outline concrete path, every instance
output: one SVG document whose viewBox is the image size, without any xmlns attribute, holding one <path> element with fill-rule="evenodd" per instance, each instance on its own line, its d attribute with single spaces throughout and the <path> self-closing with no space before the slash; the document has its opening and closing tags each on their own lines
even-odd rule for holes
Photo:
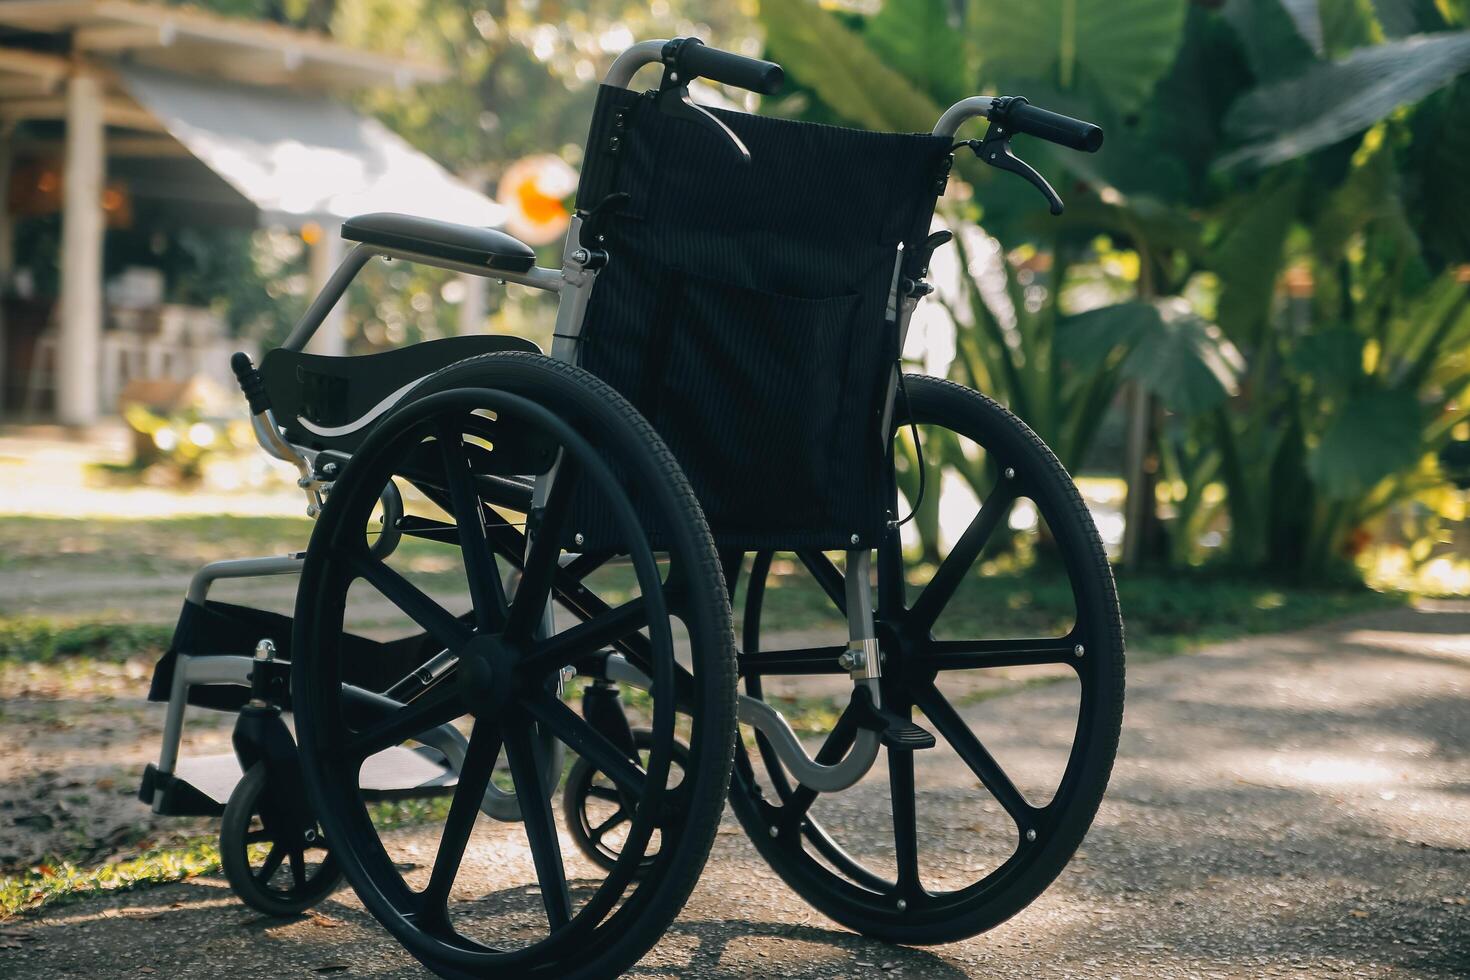
<svg viewBox="0 0 1470 980">
<path fill-rule="evenodd" d="M 1124 738 L 1111 792 L 1079 858 L 1034 906 L 993 932 L 962 943 L 922 950 L 889 947 L 849 934 L 805 906 L 761 862 L 728 819 L 694 899 L 664 941 L 631 975 L 646 978 L 817 977 L 1227 977 L 1292 976 L 1441 977 L 1470 975 L 1470 605 L 1385 613 L 1296 634 L 1251 639 L 1140 667 L 1131 673 Z M 283 924 L 260 918 L 236 903 L 218 878 L 82 902 L 0 927 L 0 977 L 425 977 L 346 892 L 321 907 L 321 915 Z M 995 808 L 986 806 L 957 759 L 937 751 L 920 757 L 925 874 L 939 885 L 994 858 L 981 844 Z M 1075 710 L 1075 697 L 1061 684 L 970 703 L 963 711 L 1002 761 L 1018 769 L 1045 761 L 1046 751 Z M 519 828 L 493 824 L 477 830 L 479 845 L 463 888 L 524 898 L 529 871 Z M 845 841 L 867 839 L 876 860 L 883 859 L 886 781 L 871 778 L 833 801 L 825 815 Z M 400 861 L 431 860 L 433 844 L 406 833 L 394 843 Z"/>
</svg>

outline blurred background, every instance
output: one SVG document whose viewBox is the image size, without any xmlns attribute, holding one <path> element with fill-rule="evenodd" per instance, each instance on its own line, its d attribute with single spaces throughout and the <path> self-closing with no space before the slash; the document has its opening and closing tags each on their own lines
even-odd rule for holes
<svg viewBox="0 0 1470 980">
<path fill-rule="evenodd" d="M 187 5 L 120 0 L 12 0 L 0 4 L 0 691 L 7 697 L 138 697 L 153 660 L 167 643 L 185 579 L 201 561 L 300 549 L 311 527 L 291 478 L 256 449 L 226 366 L 229 352 L 276 346 L 340 256 L 339 223 L 356 212 L 396 210 L 507 228 L 557 266 L 596 84 L 618 52 L 638 39 L 684 35 L 784 64 L 789 84 L 773 98 L 700 85 L 697 100 L 747 111 L 880 130 L 927 131 L 947 105 L 970 94 L 1023 94 L 1036 104 L 1102 123 L 1107 143 L 1090 157 L 1019 138 L 1015 150 L 1049 177 L 1068 204 L 1057 219 L 1030 187 L 961 153 L 936 221 L 957 235 L 934 259 L 935 294 L 921 306 L 904 355 L 910 366 L 992 394 L 1036 429 L 1078 479 L 1116 565 L 1132 655 L 1162 655 L 1242 633 L 1288 629 L 1369 607 L 1470 591 L 1470 43 L 1470 4 L 1457 0 L 212 0 Z M 360 354 L 463 332 L 506 332 L 548 343 L 554 308 L 543 294 L 402 263 L 372 264 L 318 338 L 321 352 Z M 1071 607 L 1031 573 L 1049 554 L 1033 510 L 1016 508 L 1009 537 L 981 569 L 996 580 L 996 622 L 1034 621 Z M 957 445 L 925 444 L 930 472 L 960 497 L 985 479 Z M 940 555 L 956 528 L 931 493 L 905 533 L 918 555 Z M 45 827 L 41 844 L 0 842 L 0 870 L 77 848 Z M 112 831 L 100 817 L 97 854 L 146 838 L 148 827 Z M 12 711 L 17 739 L 68 717 Z M 918 469 L 909 443 L 899 469 L 910 500 Z M 255 599 L 290 607 L 291 585 Z"/>
<path fill-rule="evenodd" d="M 1035 428 L 1079 479 L 1123 576 L 1125 606 L 1143 629 L 1235 618 L 1241 601 L 1269 619 L 1372 597 L 1470 592 L 1464 512 L 1470 477 L 1470 32 L 1463 0 L 866 0 L 579 2 L 568 0 L 222 0 L 193 4 L 19 0 L 0 6 L 0 485 L 9 560 L 58 561 L 57 542 L 111 554 L 96 525 L 27 523 L 58 519 L 300 514 L 281 472 L 254 450 L 225 366 L 229 351 L 277 345 L 342 253 L 337 227 L 354 212 L 400 210 L 507 227 L 557 263 L 595 85 L 615 55 L 638 38 L 687 34 L 786 65 L 787 90 L 772 98 L 702 86 L 703 101 L 769 114 L 875 129 L 926 130 L 949 103 L 973 93 L 1010 93 L 1103 124 L 1109 138 L 1093 157 L 1022 139 L 1016 147 L 1060 188 L 1069 208 L 1053 219 L 1031 189 L 962 153 L 936 221 L 958 235 L 935 259 L 936 296 L 922 306 L 905 354 L 911 366 L 991 393 Z M 553 308 L 546 295 L 411 265 L 374 263 L 316 342 L 324 353 L 363 353 L 461 332 L 497 331 L 548 341 Z M 937 555 L 950 530 L 933 494 L 911 527 L 910 546 Z M 951 446 L 924 449 L 948 485 L 982 479 Z M 1018 546 L 994 571 L 1017 574 L 1034 557 Z M 55 613 L 44 590 L 15 614 Z"/>
</svg>

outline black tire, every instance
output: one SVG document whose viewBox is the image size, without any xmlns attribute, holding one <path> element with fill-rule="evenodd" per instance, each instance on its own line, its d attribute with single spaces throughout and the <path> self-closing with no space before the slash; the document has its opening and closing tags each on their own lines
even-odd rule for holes
<svg viewBox="0 0 1470 980">
<path fill-rule="evenodd" d="M 914 866 L 894 880 L 854 859 L 807 810 L 816 794 L 791 784 L 766 739 L 758 734 L 755 759 L 739 745 L 731 791 L 733 808 L 758 851 L 796 892 L 827 916 L 860 933 L 900 944 L 930 944 L 957 941 L 992 928 L 1026 907 L 1051 884 L 1072 857 L 1093 820 L 1107 784 L 1117 747 L 1123 711 L 1124 649 L 1122 626 L 1110 565 L 1088 509 L 1064 468 L 1034 432 L 995 401 L 959 385 L 929 377 L 909 376 L 897 406 L 896 431 L 910 422 L 959 434 L 988 452 L 997 483 L 986 499 L 1029 498 L 1050 531 L 1075 603 L 1075 624 L 1066 636 L 1039 640 L 969 642 L 969 653 L 935 644 L 933 627 L 908 621 L 917 613 L 943 613 L 948 601 L 908 604 L 905 569 L 897 532 L 891 531 L 878 550 L 878 632 L 883 659 L 884 705 L 905 715 L 917 704 L 924 712 L 923 724 L 976 772 L 1001 773 L 992 794 L 1016 828 L 1011 857 L 968 887 L 930 893 L 921 881 L 918 832 L 906 853 L 897 829 L 893 833 L 895 867 Z M 1064 663 L 1076 671 L 1080 693 L 1077 725 L 1067 762 L 1049 804 L 1032 808 L 997 764 L 969 761 L 989 754 L 934 684 L 939 671 L 957 669 Z M 757 652 L 760 634 L 780 624 L 762 621 L 761 605 L 771 554 L 757 555 L 747 595 L 743 657 Z M 913 752 L 886 751 L 892 801 L 915 800 Z M 800 558 L 828 578 L 828 594 L 841 591 L 841 574 L 820 554 Z M 747 694 L 761 696 L 761 676 L 742 663 Z M 958 574 L 969 575 L 968 550 L 950 549 Z M 919 804 L 914 801 L 893 824 L 913 827 Z M 756 766 L 776 792 L 774 801 L 762 793 Z M 837 761 L 846 748 L 830 739 L 828 761 Z M 928 492 L 938 492 L 931 471 Z"/>
<path fill-rule="evenodd" d="M 614 867 L 620 851 L 617 845 L 608 841 L 606 835 L 620 830 L 627 822 L 627 805 L 614 786 L 603 785 L 610 782 L 592 760 L 579 757 L 568 772 L 562 797 L 564 821 L 573 840 L 587 859 L 608 871 Z M 653 746 L 652 733 L 646 729 L 634 729 L 632 733 L 636 751 L 645 758 Z M 681 774 L 687 771 L 689 764 L 688 748 L 676 741 L 673 759 Z M 594 812 L 589 808 L 594 798 L 606 803 L 613 813 Z M 654 852 L 643 857 L 640 868 L 651 867 L 658 855 Z M 671 789 L 679 784 L 671 780 Z"/>
<path fill-rule="evenodd" d="M 269 794 L 273 791 L 264 762 L 254 764 L 232 791 L 221 820 L 220 842 L 221 864 L 233 891 L 246 905 L 264 914 L 276 917 L 296 917 L 332 894 L 341 883 L 342 872 L 319 832 L 314 831 L 314 839 L 297 841 L 296 846 L 281 840 L 267 812 L 263 818 L 262 809 L 270 810 Z M 251 858 L 251 850 L 263 844 L 269 847 L 258 868 Z M 313 862 L 308 862 L 308 855 L 316 855 Z"/>
<path fill-rule="evenodd" d="M 442 977 L 606 978 L 623 972 L 656 944 L 697 883 L 723 809 L 735 734 L 734 634 L 718 559 L 697 501 L 669 451 L 641 415 L 609 387 L 581 369 L 534 354 L 498 353 L 461 361 L 426 380 L 377 426 L 344 469 L 315 528 L 302 568 L 294 635 L 293 684 L 297 731 L 310 797 L 351 884 L 371 913 L 421 962 Z M 617 750 L 553 695 L 558 663 L 592 664 L 608 644 L 619 649 L 651 676 L 653 746 L 646 771 L 623 775 L 640 798 L 625 854 L 580 907 L 574 906 L 556 839 L 553 810 L 544 792 L 530 792 L 538 759 L 534 731 L 550 734 L 584 755 Z M 555 491 L 536 516 L 539 541 L 557 542 L 542 554 L 486 503 L 517 486 L 474 467 L 475 451 L 463 435 L 490 417 L 506 446 L 532 431 L 555 442 L 564 470 L 599 492 L 625 537 L 648 633 L 557 570 L 564 534 L 553 530 L 574 505 Z M 475 725 L 443 835 L 458 842 L 441 875 L 438 856 L 423 894 L 411 889 L 388 854 L 360 799 L 350 753 L 370 752 L 398 726 L 418 725 L 433 713 L 433 724 L 473 716 Z M 346 588 L 360 576 L 415 618 L 460 659 L 401 709 L 350 728 L 341 698 L 341 641 Z M 483 790 L 504 739 L 539 885 L 529 896 L 545 937 L 513 948 L 458 931 L 489 899 L 459 903 L 450 896 Z M 463 617 L 423 605 L 364 559 L 362 531 L 384 480 L 400 479 L 405 458 L 421 459 L 429 446 L 440 459 L 437 477 L 416 469 L 409 482 L 456 517 L 446 534 L 457 541 L 475 608 Z M 530 623 L 545 601 L 542 585 L 563 605 L 602 628 L 594 643 L 585 630 L 575 651 L 538 638 Z M 674 799 L 667 789 L 676 711 L 688 714 L 690 764 L 678 800 L 678 826 L 660 825 Z M 541 575 L 526 572 L 511 603 L 498 594 L 499 562 L 539 566 Z M 669 617 L 676 615 L 687 633 L 692 656 L 688 669 L 675 660 Z M 661 580 L 647 534 L 655 534 L 679 581 L 671 593 Z M 662 843 L 653 867 L 639 866 L 655 826 Z M 525 935 L 504 932 L 516 944 Z"/>
</svg>

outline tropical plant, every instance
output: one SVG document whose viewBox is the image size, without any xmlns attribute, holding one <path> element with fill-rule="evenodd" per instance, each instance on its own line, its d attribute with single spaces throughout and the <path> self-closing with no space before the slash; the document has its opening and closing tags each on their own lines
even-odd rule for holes
<svg viewBox="0 0 1470 980">
<path fill-rule="evenodd" d="M 1331 574 L 1371 520 L 1439 479 L 1434 456 L 1466 415 L 1468 321 L 1462 263 L 1470 256 L 1470 186 L 1462 177 L 1470 124 L 1470 40 L 1463 2 L 1403 0 L 1047 0 L 1031 3 L 973 2 L 958 17 L 944 0 L 887 0 L 878 16 L 841 19 L 807 1 L 762 4 L 770 49 L 794 70 L 801 93 L 771 110 L 811 113 L 803 98 L 851 123 L 877 128 L 915 129 L 957 91 L 1008 91 L 1104 123 L 1110 141 L 1095 159 L 1025 145 L 1068 196 L 1069 214 L 1047 225 L 1037 219 L 1026 189 L 999 183 L 969 160 L 960 167 L 975 196 L 950 212 L 982 223 L 985 232 L 958 236 L 967 275 L 947 301 L 958 333 L 951 373 L 1008 401 L 1076 467 L 1086 462 L 1105 409 L 1128 380 L 1153 397 L 1138 403 L 1173 520 L 1166 558 L 1191 560 L 1201 531 L 1228 511 L 1234 559 L 1314 576 Z M 1098 269 L 1110 262 L 1137 270 L 1098 289 Z"/>
</svg>

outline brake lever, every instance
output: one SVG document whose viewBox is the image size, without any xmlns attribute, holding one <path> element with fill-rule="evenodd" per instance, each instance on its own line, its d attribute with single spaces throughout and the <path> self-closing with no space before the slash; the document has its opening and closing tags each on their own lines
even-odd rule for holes
<svg viewBox="0 0 1470 980">
<path fill-rule="evenodd" d="M 722 121 L 703 107 L 693 102 L 685 80 L 681 80 L 677 64 L 677 57 L 681 43 L 688 43 L 688 38 L 666 44 L 663 51 L 664 70 L 657 96 L 659 110 L 672 117 L 683 119 L 700 125 L 723 137 L 740 156 L 745 166 L 751 163 L 750 151 L 741 139 Z"/>
<path fill-rule="evenodd" d="M 1014 134 L 1008 128 L 1003 106 L 1001 111 L 993 116 L 983 139 L 964 141 L 981 160 L 990 165 L 1021 176 L 1033 185 L 1048 199 L 1051 215 L 1060 215 L 1064 209 L 1064 203 L 1055 190 L 1041 174 L 1014 154 L 1010 145 L 1010 140 Z"/>
</svg>

